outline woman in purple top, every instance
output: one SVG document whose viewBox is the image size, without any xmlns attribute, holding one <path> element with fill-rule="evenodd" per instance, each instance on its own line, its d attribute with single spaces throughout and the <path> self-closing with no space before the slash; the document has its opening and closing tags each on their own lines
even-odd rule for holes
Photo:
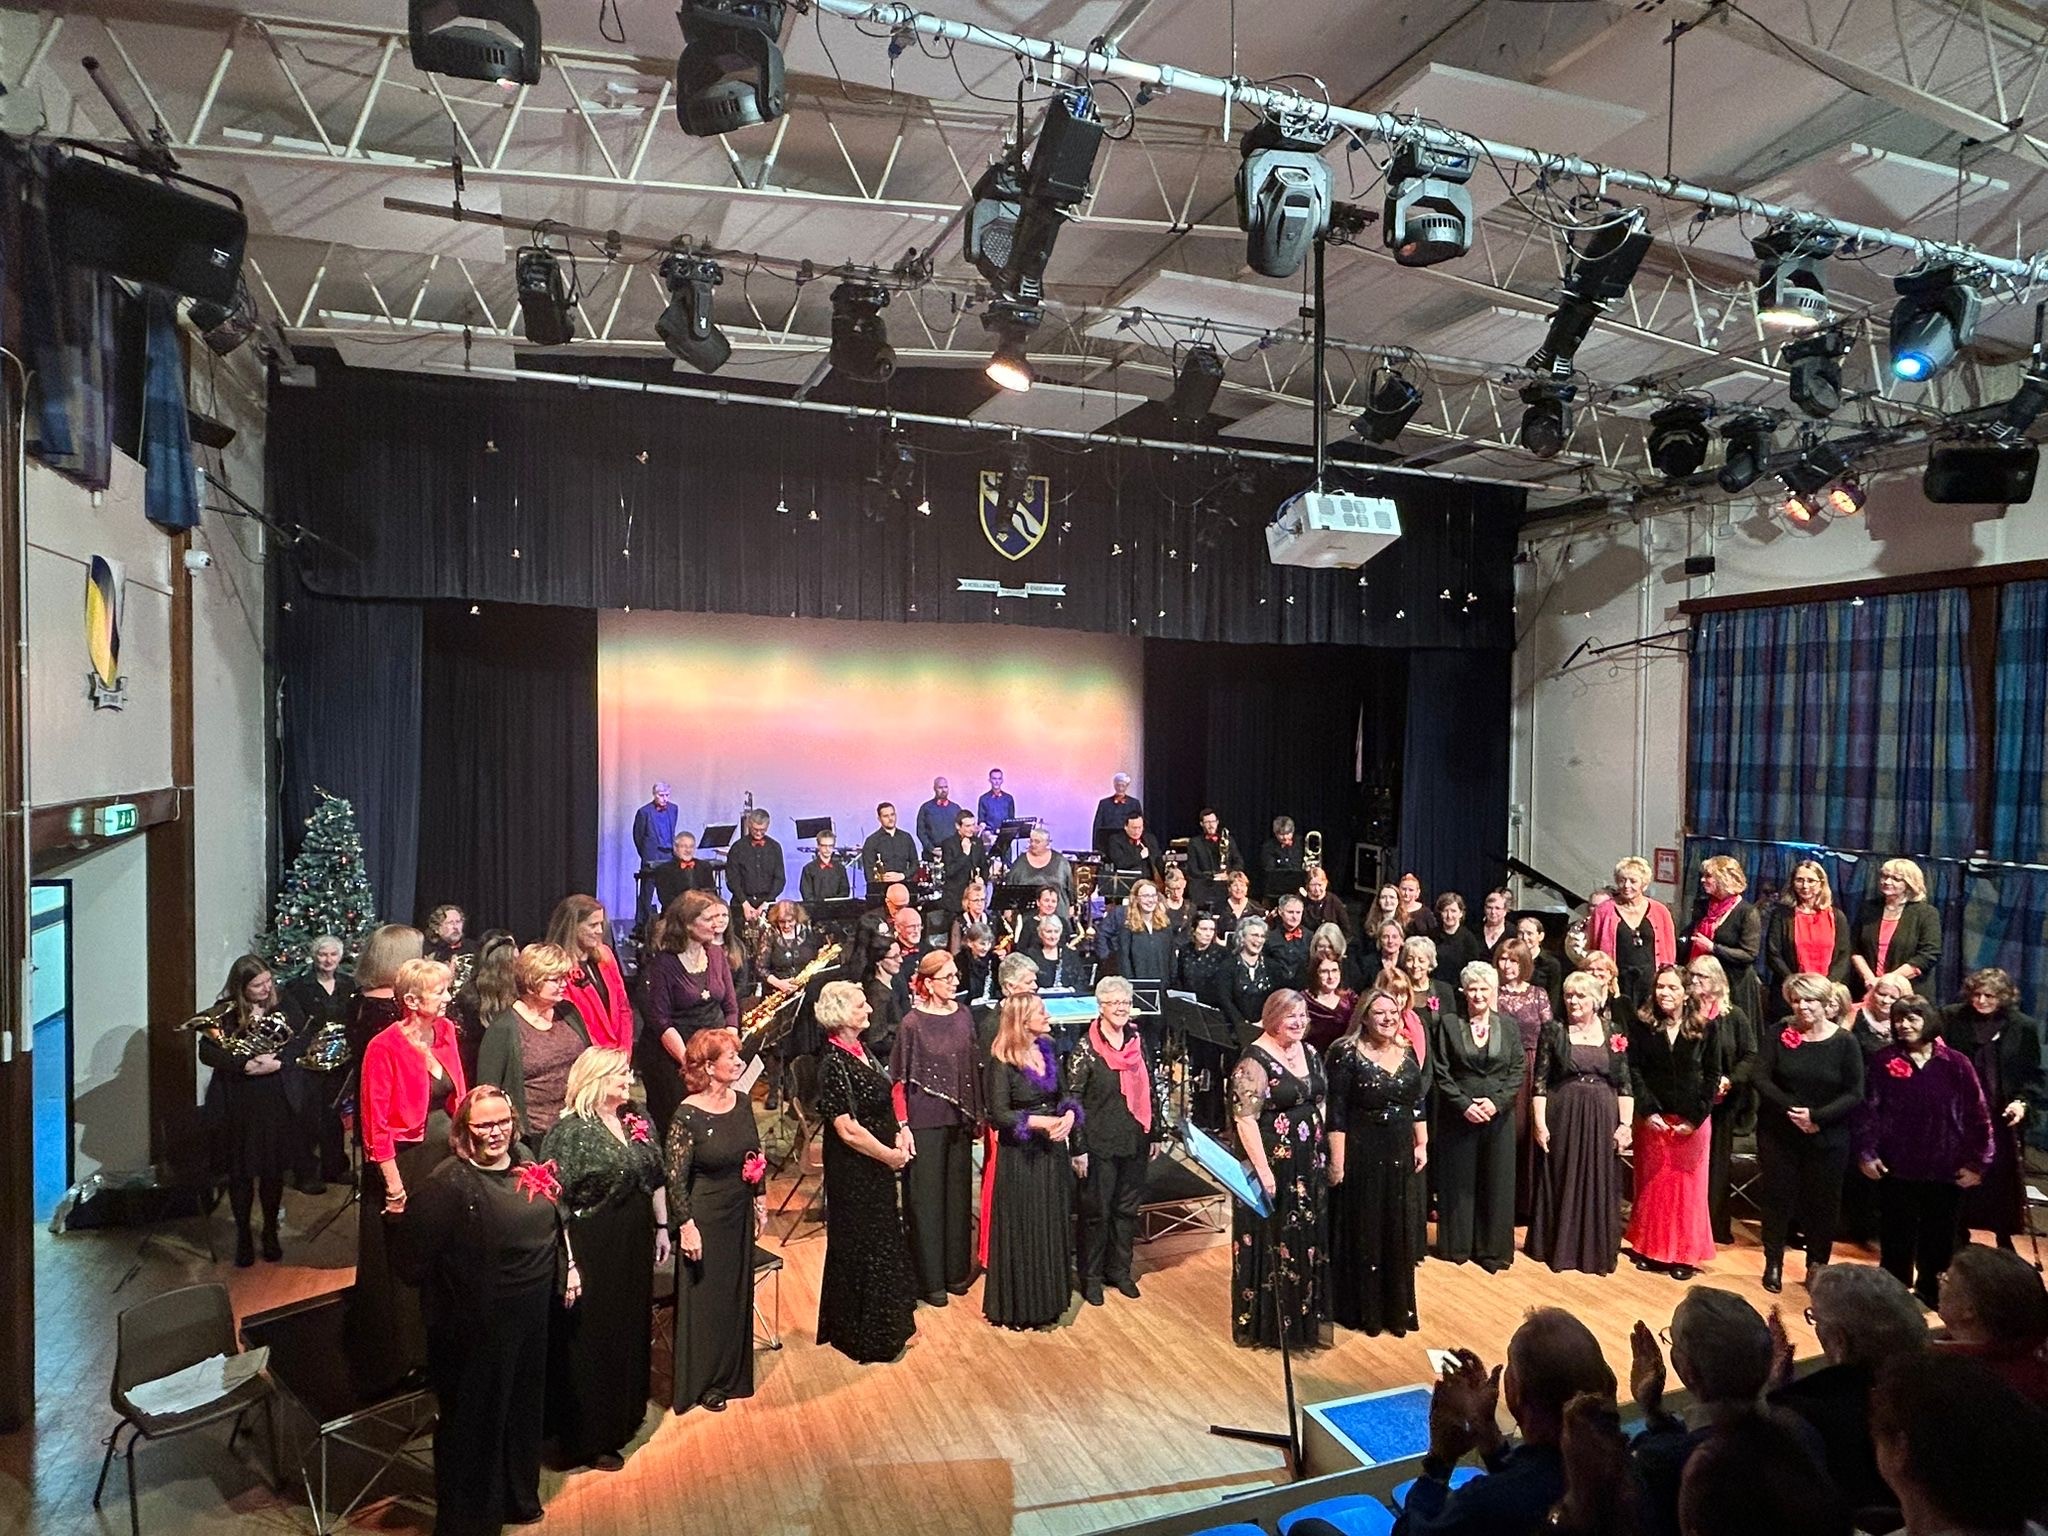
<svg viewBox="0 0 2048 1536">
<path fill-rule="evenodd" d="M 1956 1250 L 1962 1191 L 1978 1186 L 1994 1158 L 1991 1122 L 1979 1079 L 1968 1057 L 1941 1041 L 1940 1015 L 1932 1001 L 1914 994 L 1892 1005 L 1893 1042 L 1870 1059 L 1856 1149 L 1863 1176 L 1879 1183 L 1881 1264 L 1931 1308 L 1938 1303 L 1938 1281 Z"/>
<path fill-rule="evenodd" d="M 638 1064 L 646 1085 L 648 1109 L 660 1141 L 665 1144 L 670 1120 L 684 1095 L 683 1062 L 690 1038 L 703 1028 L 739 1029 L 739 1005 L 725 942 L 730 919 L 727 905 L 713 892 L 690 889 L 670 903 L 657 921 L 654 937 L 655 952 L 646 967 L 646 1022 L 639 1041 Z"/>
</svg>

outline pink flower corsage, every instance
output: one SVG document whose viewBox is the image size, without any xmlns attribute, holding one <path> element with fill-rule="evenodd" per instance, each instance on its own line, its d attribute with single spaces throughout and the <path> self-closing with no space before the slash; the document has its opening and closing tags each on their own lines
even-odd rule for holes
<svg viewBox="0 0 2048 1536">
<path fill-rule="evenodd" d="M 557 1162 L 551 1159 L 545 1162 L 521 1164 L 514 1170 L 515 1186 L 531 1202 L 538 1197 L 554 1203 L 559 1198 L 561 1191 Z"/>
<path fill-rule="evenodd" d="M 1887 1064 L 1887 1071 L 1893 1077 L 1899 1079 L 1910 1078 L 1913 1074 L 1912 1066 L 1904 1057 L 1894 1056 Z"/>
<path fill-rule="evenodd" d="M 642 1116 L 628 1114 L 620 1116 L 621 1122 L 627 1133 L 629 1141 L 636 1143 L 648 1143 L 651 1139 L 651 1132 L 648 1120 Z"/>
<path fill-rule="evenodd" d="M 742 1165 L 742 1175 L 744 1182 L 753 1185 L 760 1185 L 765 1178 L 767 1167 L 765 1158 L 758 1150 L 747 1153 Z"/>
<path fill-rule="evenodd" d="M 1609 1047 L 1611 1052 L 1618 1055 L 1626 1052 L 1628 1048 L 1626 1037 L 1618 1033 L 1611 1036 L 1609 1040 Z"/>
<path fill-rule="evenodd" d="M 1789 1026 L 1782 1030 L 1779 1038 L 1782 1044 L 1787 1050 L 1796 1049 L 1802 1044 L 1803 1036 L 1797 1028 Z"/>
</svg>

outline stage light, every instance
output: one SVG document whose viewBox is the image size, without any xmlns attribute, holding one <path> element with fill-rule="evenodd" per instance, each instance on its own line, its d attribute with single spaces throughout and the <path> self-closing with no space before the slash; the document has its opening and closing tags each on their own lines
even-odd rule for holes
<svg viewBox="0 0 2048 1536">
<path fill-rule="evenodd" d="M 887 329 L 880 313 L 889 303 L 889 289 L 877 283 L 850 281 L 837 285 L 831 297 L 832 316 L 829 358 L 834 371 L 860 383 L 886 384 L 896 372 L 896 352 L 888 342 Z"/>
<path fill-rule="evenodd" d="M 1062 93 L 1053 99 L 1026 167 L 1009 158 L 990 166 L 977 183 L 963 226 L 964 254 L 1001 297 L 1036 304 L 1043 294 L 1043 278 L 1061 226 L 1085 195 L 1103 134 L 1090 97 L 1083 93 Z"/>
<path fill-rule="evenodd" d="M 1827 488 L 1825 495 L 1830 511 L 1839 516 L 1853 516 L 1862 512 L 1867 500 L 1867 494 L 1853 476 L 1845 476 Z"/>
<path fill-rule="evenodd" d="M 1840 406 L 1844 398 L 1840 365 L 1850 343 L 1839 329 L 1831 328 L 1791 343 L 1784 349 L 1783 362 L 1790 375 L 1789 390 L 1791 400 L 1805 415 L 1817 419 L 1829 418 Z"/>
<path fill-rule="evenodd" d="M 1849 456 L 1838 447 L 1824 441 L 1813 441 L 1806 445 L 1797 460 L 1779 473 L 1788 494 L 1783 510 L 1789 524 L 1806 531 L 1816 531 L 1827 522 L 1832 500 L 1823 493 L 1849 469 Z"/>
<path fill-rule="evenodd" d="M 204 300 L 195 300 L 189 307 L 188 318 L 201 335 L 204 342 L 216 355 L 227 356 L 245 343 L 259 326 L 253 299 L 244 279 L 238 275 L 232 305 L 222 305 Z"/>
<path fill-rule="evenodd" d="M 468 80 L 536 85 L 541 75 L 541 23 L 534 0 L 408 0 L 409 49 L 414 67 L 424 72 Z"/>
<path fill-rule="evenodd" d="M 1977 291 L 1965 281 L 1966 273 L 1953 263 L 1937 263 L 1894 278 L 1894 286 L 1901 296 L 1891 315 L 1889 345 L 1892 371 L 1897 378 L 1910 381 L 1928 381 L 1944 370 L 1973 338 L 1982 301 Z"/>
<path fill-rule="evenodd" d="M 1013 439 L 1009 447 L 1007 460 L 999 492 L 999 507 L 1005 511 L 1028 504 L 1030 492 L 1031 459 L 1029 447 L 1022 439 Z"/>
<path fill-rule="evenodd" d="M 538 346 L 565 345 L 574 338 L 574 315 L 575 297 L 564 280 L 555 252 L 544 246 L 534 245 L 520 249 L 514 266 L 519 300 L 529 341 Z"/>
<path fill-rule="evenodd" d="M 1224 363 L 1216 347 L 1206 342 L 1189 345 L 1183 355 L 1168 404 L 1170 417 L 1177 426 L 1186 431 L 1198 430 L 1210 411 L 1224 378 Z"/>
<path fill-rule="evenodd" d="M 1027 358 L 1027 341 L 1042 321 L 1043 311 L 1035 307 L 1011 302 L 997 302 L 983 315 L 982 325 L 997 336 L 995 349 L 984 370 L 987 377 L 1002 388 L 1015 392 L 1028 391 L 1036 378 Z"/>
<path fill-rule="evenodd" d="M 1561 378 L 1568 377 L 1577 351 L 1597 317 L 1613 302 L 1624 296 L 1652 242 L 1644 211 L 1632 208 L 1581 234 L 1581 244 L 1570 244 L 1571 262 L 1564 281 L 1562 301 L 1552 316 L 1543 345 L 1528 361 L 1528 367 Z"/>
<path fill-rule="evenodd" d="M 1395 439 L 1420 408 L 1423 398 L 1421 389 L 1392 366 L 1382 366 L 1375 374 L 1365 408 L 1351 424 L 1351 430 L 1368 443 L 1383 444 Z"/>
<path fill-rule="evenodd" d="M 1790 223 L 1777 225 L 1751 243 L 1758 260 L 1757 305 L 1759 323 L 1780 330 L 1810 330 L 1828 323 L 1832 317 L 1820 264 L 1839 248 L 1839 236 L 1829 227 Z"/>
<path fill-rule="evenodd" d="M 1720 434 L 1724 443 L 1724 461 L 1716 476 L 1717 484 L 1731 493 L 1740 493 L 1760 479 L 1766 469 L 1772 446 L 1773 424 L 1768 417 L 1755 413 L 1747 413 L 1724 425 Z"/>
<path fill-rule="evenodd" d="M 999 289 L 1005 287 L 1023 211 L 1023 168 L 1018 162 L 1007 158 L 989 165 L 976 183 L 963 222 L 963 255 L 976 268 L 989 283 Z"/>
<path fill-rule="evenodd" d="M 672 355 L 707 374 L 715 373 L 730 357 L 732 345 L 713 321 L 713 291 L 722 281 L 722 270 L 717 262 L 705 257 L 673 252 L 662 261 L 661 274 L 671 299 L 656 325 L 657 334 Z"/>
<path fill-rule="evenodd" d="M 1705 461 L 1710 439 L 1704 410 L 1697 402 L 1681 400 L 1667 405 L 1651 414 L 1647 446 L 1652 466 L 1667 479 L 1682 479 L 1696 473 Z"/>
<path fill-rule="evenodd" d="M 778 43 L 786 9 L 784 0 L 688 0 L 677 14 L 685 42 L 676 67 L 676 114 L 685 134 L 695 137 L 712 137 L 781 117 L 786 105 L 784 59 Z"/>
<path fill-rule="evenodd" d="M 1382 212 L 1383 241 L 1400 265 L 1415 267 L 1429 266 L 1464 255 L 1469 249 L 1474 218 L 1471 197 L 1465 186 L 1473 174 L 1474 158 L 1469 154 L 1410 139 L 1399 146 L 1387 172 L 1387 189 Z"/>
<path fill-rule="evenodd" d="M 1257 271 L 1267 276 L 1288 277 L 1300 271 L 1316 239 L 1329 227 L 1332 209 L 1331 171 L 1321 155 L 1335 133 L 1327 124 L 1295 120 L 1257 124 L 1241 141 L 1241 160 L 1235 183 L 1239 225 L 1247 232 L 1247 262 Z"/>
<path fill-rule="evenodd" d="M 1786 498 L 1781 510 L 1788 524 L 1801 531 L 1814 532 L 1825 526 L 1828 520 L 1824 502 L 1817 492 L 1793 492 Z"/>
<path fill-rule="evenodd" d="M 1570 438 L 1572 427 L 1571 402 L 1575 393 L 1574 386 L 1549 380 L 1538 380 L 1523 387 L 1518 395 L 1525 407 L 1517 440 L 1524 450 L 1541 459 L 1554 459 Z"/>
</svg>

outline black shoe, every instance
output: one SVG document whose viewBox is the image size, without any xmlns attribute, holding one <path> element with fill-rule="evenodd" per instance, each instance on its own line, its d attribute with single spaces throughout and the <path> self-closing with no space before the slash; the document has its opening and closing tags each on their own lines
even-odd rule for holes
<svg viewBox="0 0 2048 1536">
<path fill-rule="evenodd" d="M 943 1289 L 926 1294 L 922 1299 L 928 1305 L 941 1308 L 948 1306 L 949 1297 Z"/>
<path fill-rule="evenodd" d="M 715 1389 L 706 1393 L 700 1400 L 700 1406 L 711 1412 L 723 1412 L 727 1406 L 727 1396 L 722 1392 Z"/>
<path fill-rule="evenodd" d="M 623 1469 L 624 1461 L 617 1452 L 606 1452 L 594 1458 L 590 1464 L 593 1469 L 608 1472 L 615 1472 Z"/>
<path fill-rule="evenodd" d="M 237 1268 L 251 1268 L 256 1260 L 255 1246 L 252 1234 L 247 1228 L 238 1230 L 234 1263 Z"/>
<path fill-rule="evenodd" d="M 302 1177 L 295 1181 L 295 1186 L 300 1193 L 310 1196 L 324 1195 L 327 1191 L 327 1183 L 316 1174 Z"/>
<path fill-rule="evenodd" d="M 1782 1263 L 1766 1264 L 1761 1281 L 1762 1287 L 1768 1292 L 1774 1294 L 1782 1294 L 1783 1286 Z"/>
<path fill-rule="evenodd" d="M 1104 1306 L 1105 1298 L 1102 1283 L 1098 1280 L 1089 1280 L 1083 1283 L 1082 1292 L 1084 1300 L 1091 1306 Z"/>
<path fill-rule="evenodd" d="M 275 1226 L 267 1226 L 264 1231 L 261 1246 L 262 1257 L 268 1262 L 280 1262 L 283 1257 L 283 1251 Z"/>
<path fill-rule="evenodd" d="M 1122 1295 L 1129 1299 L 1139 1299 L 1141 1294 L 1138 1286 L 1133 1278 L 1127 1277 L 1114 1283 L 1115 1289 Z"/>
<path fill-rule="evenodd" d="M 1697 1270 L 1693 1266 L 1682 1264 L 1674 1264 L 1663 1270 L 1673 1279 L 1682 1282 L 1689 1281 L 1697 1276 Z"/>
<path fill-rule="evenodd" d="M 954 1296 L 965 1296 L 972 1288 L 975 1281 L 971 1278 L 966 1281 L 950 1284 L 946 1288 L 947 1293 Z"/>
<path fill-rule="evenodd" d="M 504 1523 L 515 1526 L 528 1526 L 541 1523 L 545 1517 L 544 1511 L 536 1510 L 529 1513 L 509 1515 Z"/>
<path fill-rule="evenodd" d="M 1665 1267 L 1661 1264 L 1639 1253 L 1630 1252 L 1629 1257 L 1635 1268 L 1643 1272 L 1657 1272 Z"/>
</svg>

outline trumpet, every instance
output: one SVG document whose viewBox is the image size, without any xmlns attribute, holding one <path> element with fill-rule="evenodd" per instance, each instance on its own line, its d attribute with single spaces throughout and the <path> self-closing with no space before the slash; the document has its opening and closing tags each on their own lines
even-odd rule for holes
<svg viewBox="0 0 2048 1536">
<path fill-rule="evenodd" d="M 1303 863 L 1304 871 L 1320 869 L 1323 864 L 1323 834 L 1318 830 L 1309 830 L 1303 837 Z"/>
</svg>

